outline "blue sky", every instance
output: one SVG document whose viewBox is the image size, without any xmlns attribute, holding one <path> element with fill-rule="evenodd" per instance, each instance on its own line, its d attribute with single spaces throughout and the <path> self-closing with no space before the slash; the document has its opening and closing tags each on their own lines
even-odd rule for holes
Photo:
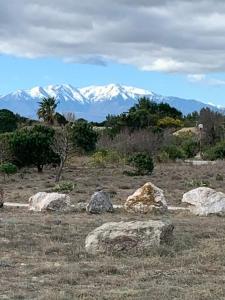
<svg viewBox="0 0 225 300">
<path fill-rule="evenodd" d="M 216 5 L 214 0 L 189 1 L 185 0 L 113 0 L 81 0 L 47 0 L 0 0 L 0 95 L 19 89 L 28 89 L 38 85 L 69 83 L 77 87 L 82 87 L 90 85 L 103 85 L 111 83 L 118 83 L 147 89 L 163 95 L 174 96 L 199 100 L 225 106 L 225 1 L 217 0 Z"/>
</svg>

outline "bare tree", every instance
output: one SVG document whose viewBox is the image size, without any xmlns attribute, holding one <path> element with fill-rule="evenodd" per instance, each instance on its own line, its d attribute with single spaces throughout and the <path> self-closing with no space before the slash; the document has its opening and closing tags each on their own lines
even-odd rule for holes
<svg viewBox="0 0 225 300">
<path fill-rule="evenodd" d="M 224 124 L 224 120 L 225 120 L 223 115 L 217 112 L 212 111 L 208 108 L 204 108 L 200 111 L 200 115 L 199 122 L 204 125 L 203 126 L 203 137 L 204 143 L 208 145 L 212 145 L 224 138 L 224 130 L 223 126 Z"/>
<path fill-rule="evenodd" d="M 55 133 L 53 142 L 52 146 L 52 150 L 58 155 L 60 159 L 60 163 L 57 172 L 55 182 L 59 182 L 62 174 L 63 168 L 68 157 L 71 152 L 72 148 L 72 145 L 70 141 L 70 129 L 71 129 L 69 125 L 67 125 L 62 128 L 57 129 Z"/>
<path fill-rule="evenodd" d="M 74 113 L 70 112 L 68 112 L 64 114 L 64 116 L 69 123 L 74 123 L 76 121 L 76 117 Z"/>
</svg>

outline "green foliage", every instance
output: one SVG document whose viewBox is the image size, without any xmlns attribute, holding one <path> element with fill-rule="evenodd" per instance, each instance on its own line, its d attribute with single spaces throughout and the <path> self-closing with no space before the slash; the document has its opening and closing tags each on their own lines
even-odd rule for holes
<svg viewBox="0 0 225 300">
<path fill-rule="evenodd" d="M 128 158 L 128 162 L 131 166 L 135 168 L 135 174 L 138 175 L 145 175 L 152 174 L 154 167 L 154 165 L 152 157 L 147 153 L 136 153 Z"/>
<path fill-rule="evenodd" d="M 122 158 L 117 151 L 109 150 L 99 150 L 94 153 L 91 158 L 91 163 L 93 166 L 100 167 L 105 167 L 109 164 L 118 164 L 122 162 Z"/>
<path fill-rule="evenodd" d="M 85 120 L 81 119 L 75 122 L 72 127 L 72 142 L 75 148 L 76 148 L 83 152 L 90 152 L 95 150 L 98 137 L 98 133 L 94 130 L 92 125 Z"/>
<path fill-rule="evenodd" d="M 168 153 L 165 151 L 161 151 L 157 156 L 157 161 L 160 163 L 165 163 L 169 162 L 170 158 Z"/>
<path fill-rule="evenodd" d="M 197 179 L 190 179 L 192 180 L 187 180 L 185 183 L 185 185 L 189 188 L 207 187 L 211 186 L 210 185 L 210 182 L 205 180 Z"/>
<path fill-rule="evenodd" d="M 57 106 L 57 103 L 55 98 L 53 97 L 49 97 L 47 98 L 43 98 L 41 102 L 39 102 L 40 107 L 39 108 L 37 113 L 39 118 L 44 120 L 47 124 L 52 125 L 54 124 L 55 110 Z"/>
<path fill-rule="evenodd" d="M 72 182 L 68 181 L 63 181 L 61 182 L 55 186 L 52 190 L 52 192 L 67 193 L 68 193 L 74 190 L 75 186 L 76 185 Z"/>
<path fill-rule="evenodd" d="M 57 112 L 56 112 L 54 116 L 54 119 L 57 124 L 61 126 L 65 126 L 68 122 L 64 116 Z"/>
<path fill-rule="evenodd" d="M 16 115 L 12 112 L 6 109 L 2 109 L 1 111 L 0 109 L 0 133 L 11 132 L 17 129 L 17 122 L 18 120 Z"/>
<path fill-rule="evenodd" d="M 164 128 L 173 128 L 182 127 L 183 124 L 181 120 L 172 118 L 173 117 L 165 117 L 163 118 L 158 120 L 157 125 L 158 126 Z"/>
<path fill-rule="evenodd" d="M 166 146 L 164 149 L 165 152 L 167 153 L 170 160 L 183 159 L 185 158 L 185 153 L 182 148 L 176 145 L 173 144 Z"/>
<path fill-rule="evenodd" d="M 54 134 L 54 130 L 48 127 L 39 125 L 35 125 L 34 127 L 28 129 L 24 129 L 18 130 L 13 134 L 10 141 L 11 147 L 15 160 L 15 164 L 19 166 L 19 167 L 35 165 L 40 173 L 41 172 L 45 164 L 58 162 L 58 156 L 52 151 L 51 146 L 53 140 Z"/>
<path fill-rule="evenodd" d="M 199 148 L 199 142 L 196 135 L 192 133 L 186 132 L 187 133 L 178 134 L 180 135 L 176 137 L 176 141 L 175 142 L 183 151 L 185 155 L 185 158 L 192 158 L 195 156 L 196 156 L 200 149 Z"/>
<path fill-rule="evenodd" d="M 9 178 L 9 176 L 15 174 L 17 172 L 17 168 L 14 164 L 10 163 L 4 163 L 0 164 L 0 172 L 4 175 L 4 179 L 6 174 Z"/>
<path fill-rule="evenodd" d="M 203 153 L 203 158 L 208 160 L 212 160 L 223 159 L 225 158 L 225 141 L 223 141 L 216 144 L 216 145 L 206 149 Z"/>
<path fill-rule="evenodd" d="M 105 126 L 112 128 L 111 129 L 113 135 L 117 134 L 122 129 L 127 127 L 131 130 L 143 129 L 148 127 L 157 126 L 159 119 L 167 118 L 169 117 L 176 120 L 178 125 L 178 120 L 182 118 L 182 113 L 169 105 L 170 104 L 162 103 L 158 104 L 155 102 L 151 101 L 147 98 L 143 97 L 143 98 L 139 99 L 138 103 L 131 107 L 127 113 L 123 113 L 118 116 L 114 116 L 110 115 L 106 117 Z"/>
</svg>

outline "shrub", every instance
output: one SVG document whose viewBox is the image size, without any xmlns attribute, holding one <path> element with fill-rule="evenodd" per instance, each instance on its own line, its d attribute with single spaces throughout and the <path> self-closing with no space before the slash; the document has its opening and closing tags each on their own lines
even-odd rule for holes
<svg viewBox="0 0 225 300">
<path fill-rule="evenodd" d="M 94 153 L 91 158 L 91 164 L 93 164 L 95 166 L 102 167 L 106 167 L 107 164 L 119 164 L 122 160 L 122 158 L 117 151 L 110 150 L 106 150 L 102 149 L 104 150 L 100 150 Z"/>
<path fill-rule="evenodd" d="M 173 160 L 180 159 L 184 159 L 185 157 L 185 153 L 181 147 L 177 146 L 172 144 L 173 145 L 169 145 L 164 148 L 164 151 L 168 154 L 169 158 L 169 159 Z"/>
<path fill-rule="evenodd" d="M 76 185 L 72 182 L 68 181 L 63 181 L 61 182 L 55 186 L 52 190 L 52 192 L 55 192 L 68 193 L 72 191 L 73 191 L 73 190 L 75 186 Z"/>
<path fill-rule="evenodd" d="M 54 134 L 54 130 L 46 126 L 38 125 L 33 126 L 35 127 L 18 130 L 11 136 L 10 142 L 14 158 L 15 158 L 15 164 L 20 167 L 27 166 L 35 165 L 40 173 L 43 169 L 43 166 L 50 163 L 58 163 L 59 160 L 57 155 L 52 151 L 51 146 L 53 140 Z"/>
<path fill-rule="evenodd" d="M 175 119 L 171 117 L 165 117 L 163 118 L 158 120 L 157 125 L 158 126 L 163 128 L 170 127 L 174 128 L 175 126 L 175 128 L 180 127 L 182 127 L 183 124 L 181 120 L 179 119 Z"/>
<path fill-rule="evenodd" d="M 190 132 L 183 132 L 185 133 L 180 133 L 175 139 L 174 143 L 182 149 L 184 153 L 186 158 L 191 158 L 195 156 L 196 156 L 200 149 L 199 148 L 199 143 L 198 139 L 196 135 Z"/>
<path fill-rule="evenodd" d="M 0 171 L 3 175 L 4 177 L 4 181 L 5 179 L 6 174 L 9 178 L 9 176 L 15 174 L 17 172 L 17 168 L 14 164 L 10 163 L 4 163 L 0 165 Z"/>
<path fill-rule="evenodd" d="M 223 141 L 216 144 L 216 145 L 209 148 L 204 151 L 203 154 L 204 159 L 212 160 L 223 159 L 225 158 L 225 141 Z"/>
<path fill-rule="evenodd" d="M 154 166 L 153 160 L 151 156 L 147 153 L 138 153 L 133 155 L 128 158 L 128 163 L 133 167 L 134 167 L 137 175 L 145 175 L 150 174 L 153 172 Z"/>
<path fill-rule="evenodd" d="M 82 119 L 78 120 L 73 124 L 72 129 L 72 141 L 75 148 L 77 148 L 83 152 L 90 152 L 95 150 L 98 136 L 98 133 L 94 130 L 92 125 L 86 121 Z"/>
<path fill-rule="evenodd" d="M 210 186 L 210 182 L 205 180 L 196 179 L 192 179 L 187 181 L 186 180 L 185 185 L 189 188 L 193 188 L 204 187 L 208 187 Z"/>
<path fill-rule="evenodd" d="M 161 151 L 157 156 L 157 158 L 156 156 L 158 162 L 161 163 L 165 163 L 169 161 L 170 159 L 169 154 L 165 151 Z"/>
<path fill-rule="evenodd" d="M 18 120 L 15 114 L 9 110 L 5 109 L 1 109 L 3 110 L 0 110 L 0 133 L 11 132 L 15 130 L 16 130 L 17 126 L 17 122 Z"/>
</svg>

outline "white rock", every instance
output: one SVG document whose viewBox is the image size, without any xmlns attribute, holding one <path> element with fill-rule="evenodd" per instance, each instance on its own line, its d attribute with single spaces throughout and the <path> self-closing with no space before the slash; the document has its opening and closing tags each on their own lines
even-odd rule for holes
<svg viewBox="0 0 225 300">
<path fill-rule="evenodd" d="M 91 254 L 119 252 L 120 251 L 139 251 L 148 250 L 155 246 L 159 246 L 162 242 L 168 242 L 172 239 L 174 226 L 168 221 L 156 221 L 150 220 L 148 221 L 117 222 L 112 222 L 106 223 L 101 226 L 97 228 L 88 235 L 85 242 L 85 248 L 87 252 Z"/>
<path fill-rule="evenodd" d="M 206 216 L 210 214 L 214 214 L 223 215 L 225 212 L 225 194 L 221 192 L 218 192 L 213 189 L 206 187 L 200 187 L 195 189 L 194 189 L 184 194 L 182 200 L 183 203 L 187 203 L 189 204 L 189 208 L 192 213 L 196 215 L 202 216 Z"/>
<path fill-rule="evenodd" d="M 56 193 L 52 193 L 40 192 L 36 194 L 29 198 L 29 210 L 36 211 L 52 210 L 53 211 L 64 211 L 69 209 L 70 207 L 70 198 L 68 195 Z"/>
<path fill-rule="evenodd" d="M 150 182 L 148 182 L 143 186 L 137 190 L 136 190 L 134 194 L 130 195 L 127 199 L 124 205 L 125 210 L 129 212 L 135 212 L 146 213 L 154 211 L 165 212 L 167 209 L 167 203 L 164 196 L 163 190 L 160 189 Z"/>
</svg>

